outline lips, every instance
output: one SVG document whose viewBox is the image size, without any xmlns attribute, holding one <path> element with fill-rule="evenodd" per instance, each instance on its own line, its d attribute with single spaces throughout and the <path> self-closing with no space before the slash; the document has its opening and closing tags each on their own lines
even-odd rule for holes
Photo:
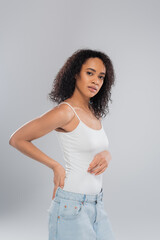
<svg viewBox="0 0 160 240">
<path fill-rule="evenodd" d="M 98 89 L 92 86 L 87 87 L 90 88 L 94 90 L 96 90 Z"/>
</svg>

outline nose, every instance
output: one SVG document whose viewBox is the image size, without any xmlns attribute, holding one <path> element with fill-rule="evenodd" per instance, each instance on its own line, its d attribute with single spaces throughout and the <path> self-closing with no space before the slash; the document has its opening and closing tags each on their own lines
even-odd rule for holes
<svg viewBox="0 0 160 240">
<path fill-rule="evenodd" d="M 96 77 L 91 81 L 94 82 L 96 84 L 98 84 L 99 83 L 99 79 Z"/>
</svg>

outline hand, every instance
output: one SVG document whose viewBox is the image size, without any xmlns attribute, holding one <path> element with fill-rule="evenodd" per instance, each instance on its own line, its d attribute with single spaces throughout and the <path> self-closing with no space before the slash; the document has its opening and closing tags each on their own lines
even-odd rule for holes
<svg viewBox="0 0 160 240">
<path fill-rule="evenodd" d="M 96 175 L 98 175 L 104 172 L 108 166 L 111 159 L 111 155 L 110 155 L 109 151 L 105 151 L 107 150 L 103 151 L 95 155 L 94 159 L 92 161 L 89 165 L 88 172 L 93 173 Z"/>
<path fill-rule="evenodd" d="M 64 182 L 66 174 L 65 170 L 62 165 L 61 166 L 58 162 L 58 165 L 57 163 L 55 167 L 54 165 L 54 188 L 53 193 L 52 200 L 54 199 L 57 188 L 59 187 L 63 188 L 64 186 Z"/>
</svg>

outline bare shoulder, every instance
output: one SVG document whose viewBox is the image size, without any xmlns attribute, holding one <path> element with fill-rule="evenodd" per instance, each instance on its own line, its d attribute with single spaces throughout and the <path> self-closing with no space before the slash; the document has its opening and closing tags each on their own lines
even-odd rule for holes
<svg viewBox="0 0 160 240">
<path fill-rule="evenodd" d="M 54 130 L 58 128 L 61 128 L 72 120 L 74 116 L 74 113 L 70 107 L 66 104 L 62 104 L 58 105 L 53 108 L 40 116 L 42 120 L 46 123 L 44 124 L 50 126 L 50 131 Z"/>
<path fill-rule="evenodd" d="M 74 115 L 74 113 L 70 106 L 67 104 L 61 104 L 57 106 L 53 109 L 55 109 L 59 116 L 60 117 L 64 118 L 63 119 L 63 124 L 66 124 L 73 119 Z"/>
<path fill-rule="evenodd" d="M 71 121 L 74 117 L 74 113 L 70 107 L 66 104 L 61 104 L 53 108 L 32 120 L 26 123 L 19 128 L 11 135 L 12 141 L 13 143 L 22 140 L 32 141 L 33 140 L 39 138 L 56 129 L 62 127 Z"/>
</svg>

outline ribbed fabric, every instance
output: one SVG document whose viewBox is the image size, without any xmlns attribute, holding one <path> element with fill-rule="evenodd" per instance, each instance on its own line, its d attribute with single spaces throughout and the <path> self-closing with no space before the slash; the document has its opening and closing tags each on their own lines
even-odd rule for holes
<svg viewBox="0 0 160 240">
<path fill-rule="evenodd" d="M 73 107 L 67 102 L 62 102 L 59 104 L 68 104 L 74 112 L 79 120 L 79 124 L 73 131 L 69 132 L 60 132 L 56 131 L 57 137 L 62 150 L 65 163 L 66 174 L 65 183 L 63 189 L 67 191 L 85 194 L 97 194 L 101 191 L 102 185 L 102 181 L 103 173 L 96 175 L 87 172 L 89 165 L 92 161 L 95 155 L 101 151 L 108 150 L 109 142 L 106 134 L 104 130 L 102 122 L 101 121 L 101 126 L 102 126 L 100 130 L 96 130 L 87 126 L 84 122 L 81 121 L 78 115 Z"/>
</svg>

